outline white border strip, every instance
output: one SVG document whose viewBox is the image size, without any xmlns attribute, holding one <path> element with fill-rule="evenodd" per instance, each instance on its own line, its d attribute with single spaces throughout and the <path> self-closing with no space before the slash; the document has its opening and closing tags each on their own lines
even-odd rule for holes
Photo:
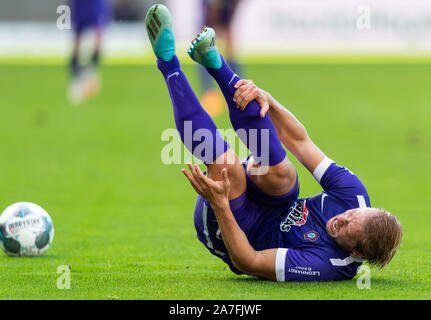
<svg viewBox="0 0 431 320">
<path fill-rule="evenodd" d="M 209 249 L 213 249 L 215 253 L 216 254 L 222 257 L 226 255 L 226 253 L 215 249 L 211 240 L 208 228 L 208 208 L 206 204 L 204 203 L 203 202 L 202 217 L 203 225 L 204 229 L 204 233 L 207 241 L 207 245 L 206 245 Z"/>
<path fill-rule="evenodd" d="M 276 280 L 280 282 L 284 282 L 285 280 L 285 264 L 286 256 L 288 249 L 286 248 L 279 248 L 277 249 L 276 258 L 275 268 L 276 276 Z"/>
<path fill-rule="evenodd" d="M 357 195 L 358 203 L 359 204 L 359 208 L 366 208 L 367 206 L 365 199 L 366 198 L 362 195 Z"/>
<path fill-rule="evenodd" d="M 327 157 L 325 157 L 319 164 L 315 169 L 313 172 L 313 175 L 314 177 L 319 183 L 320 184 L 321 179 L 328 168 L 334 161 L 330 159 Z"/>
<path fill-rule="evenodd" d="M 203 203 L 202 216 L 204 231 L 203 231 L 207 241 L 207 247 L 210 249 L 214 249 L 212 242 L 209 236 L 209 234 L 207 222 L 208 208 L 205 203 Z"/>
<path fill-rule="evenodd" d="M 357 262 L 363 262 L 363 260 L 358 258 L 353 255 L 351 255 L 344 259 L 338 259 L 334 258 L 330 259 L 330 263 L 331 262 L 333 266 L 346 266 L 352 263 Z"/>
</svg>

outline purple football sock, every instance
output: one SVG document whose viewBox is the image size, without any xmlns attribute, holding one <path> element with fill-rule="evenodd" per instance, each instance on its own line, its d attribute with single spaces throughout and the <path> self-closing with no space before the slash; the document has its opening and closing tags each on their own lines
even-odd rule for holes
<svg viewBox="0 0 431 320">
<path fill-rule="evenodd" d="M 234 86 L 241 78 L 233 72 L 226 63 L 220 54 L 223 63 L 221 69 L 215 69 L 207 68 L 208 72 L 213 76 L 223 93 L 228 105 L 230 120 L 233 127 L 242 141 L 252 153 L 255 160 L 262 165 L 275 165 L 283 161 L 286 156 L 286 152 L 282 146 L 273 123 L 267 114 L 264 118 L 260 117 L 260 105 L 255 101 L 250 102 L 244 111 L 236 108 L 236 104 L 233 100 L 235 91 Z"/>
<path fill-rule="evenodd" d="M 222 137 L 212 119 L 203 108 L 188 82 L 184 74 L 181 70 L 178 58 L 175 55 L 171 60 L 166 62 L 161 59 L 157 59 L 157 66 L 161 71 L 165 79 L 173 105 L 173 109 L 176 127 L 180 135 L 182 142 L 193 155 L 201 160 L 207 165 L 212 163 L 230 148 L 228 144 Z"/>
</svg>

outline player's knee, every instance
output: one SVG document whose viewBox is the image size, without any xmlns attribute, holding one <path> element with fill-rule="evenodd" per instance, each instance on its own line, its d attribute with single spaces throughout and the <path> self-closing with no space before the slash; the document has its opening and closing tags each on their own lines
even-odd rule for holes
<svg viewBox="0 0 431 320">
<path fill-rule="evenodd" d="M 271 180 L 278 181 L 284 181 L 294 179 L 296 179 L 296 171 L 294 167 L 289 161 L 286 157 L 283 161 L 276 165 L 267 167 L 268 168 L 267 173 L 271 178 Z M 252 175 L 251 173 L 251 169 L 254 168 L 260 167 L 260 165 L 256 163 L 254 159 L 252 158 L 251 158 L 248 163 L 247 167 L 248 171 L 248 173 Z"/>
<path fill-rule="evenodd" d="M 218 157 L 213 163 L 208 166 L 209 171 L 213 172 L 211 173 L 221 172 L 222 169 L 226 168 L 229 176 L 234 175 L 241 169 L 242 170 L 242 166 L 238 158 L 234 152 L 233 153 L 232 149 L 228 149 L 225 153 Z"/>
<path fill-rule="evenodd" d="M 230 181 L 230 188 L 229 199 L 231 200 L 236 198 L 240 196 L 245 191 L 246 187 L 246 181 L 245 172 L 243 166 L 239 160 L 235 153 L 231 148 L 227 151 L 214 162 L 208 166 L 208 171 L 207 173 L 210 178 L 217 181 L 221 181 L 223 178 L 221 173 L 223 169 L 227 169 L 229 181 Z"/>
<path fill-rule="evenodd" d="M 234 153 L 229 150 L 226 152 L 218 158 L 217 158 L 215 162 L 210 165 L 211 167 L 216 168 L 217 168 L 217 170 L 221 172 L 222 169 L 226 168 L 228 172 L 229 175 L 235 173 L 240 165 L 240 161 Z"/>
<path fill-rule="evenodd" d="M 271 173 L 278 179 L 283 180 L 287 179 L 290 180 L 294 178 L 296 178 L 296 171 L 294 167 L 290 163 L 286 158 L 282 162 L 274 166 L 270 166 Z"/>
</svg>

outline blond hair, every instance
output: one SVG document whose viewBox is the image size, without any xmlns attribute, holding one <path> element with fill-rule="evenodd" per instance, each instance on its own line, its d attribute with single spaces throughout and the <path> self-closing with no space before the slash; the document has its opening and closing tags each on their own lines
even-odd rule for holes
<svg viewBox="0 0 431 320">
<path fill-rule="evenodd" d="M 365 223 L 362 235 L 355 250 L 362 254 L 369 263 L 379 268 L 385 267 L 392 259 L 400 246 L 402 237 L 402 226 L 396 217 L 389 212 L 383 209 L 376 209 L 376 212 Z"/>
</svg>

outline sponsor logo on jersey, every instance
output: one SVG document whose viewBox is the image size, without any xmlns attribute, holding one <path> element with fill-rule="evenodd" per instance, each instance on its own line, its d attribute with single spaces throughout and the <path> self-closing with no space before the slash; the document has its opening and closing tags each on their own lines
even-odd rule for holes
<svg viewBox="0 0 431 320">
<path fill-rule="evenodd" d="M 307 267 L 297 266 L 294 268 L 289 268 L 288 271 L 289 273 L 293 273 L 302 275 L 307 276 L 315 276 L 320 277 L 320 271 L 316 270 L 314 270 L 310 267 Z"/>
<path fill-rule="evenodd" d="M 315 240 L 319 239 L 320 235 L 317 231 L 309 231 L 304 234 L 304 239 L 306 240 L 313 241 L 317 241 Z"/>
<path fill-rule="evenodd" d="M 280 226 L 280 230 L 284 232 L 289 232 L 292 226 L 301 226 L 305 224 L 307 220 L 308 214 L 308 210 L 306 206 L 306 200 L 302 200 L 298 202 L 297 202 L 293 205 L 292 205 L 286 218 L 281 222 Z"/>
</svg>

